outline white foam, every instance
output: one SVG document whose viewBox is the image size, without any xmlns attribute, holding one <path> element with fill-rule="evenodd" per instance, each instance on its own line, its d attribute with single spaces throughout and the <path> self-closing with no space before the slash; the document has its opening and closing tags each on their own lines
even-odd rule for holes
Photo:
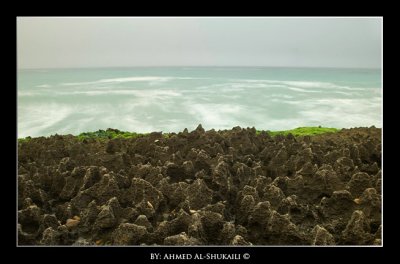
<svg viewBox="0 0 400 264">
<path fill-rule="evenodd" d="M 270 87 L 284 87 L 289 88 L 287 87 L 308 88 L 314 88 L 335 89 L 356 90 L 365 90 L 366 88 L 355 87 L 351 87 L 342 85 L 338 85 L 333 83 L 328 82 L 308 81 L 299 81 L 279 80 L 259 79 L 232 79 L 229 81 L 233 81 L 247 83 L 260 83 L 273 84 L 277 86 L 267 86 Z"/>
<path fill-rule="evenodd" d="M 156 98 L 161 99 L 165 98 L 166 97 L 175 97 L 180 96 L 183 94 L 174 90 L 90 90 L 88 91 L 82 91 L 64 92 L 60 92 L 57 94 L 62 95 L 68 95 L 72 94 L 79 95 L 96 96 L 109 95 L 132 95 L 136 97 Z"/>
<path fill-rule="evenodd" d="M 293 91 L 307 93 L 318 93 L 322 91 L 314 90 L 307 89 L 292 87 L 288 87 L 288 89 Z"/>
<path fill-rule="evenodd" d="M 34 136 L 49 135 L 48 129 L 53 126 L 62 121 L 70 115 L 74 111 L 73 107 L 66 106 L 53 103 L 54 104 L 38 105 L 34 105 L 27 107 L 22 107 L 18 108 L 18 137 Z"/>
<path fill-rule="evenodd" d="M 18 92 L 18 97 L 27 96 L 34 96 L 38 94 L 34 92 L 27 92 L 23 91 L 25 92 L 19 91 Z"/>
<path fill-rule="evenodd" d="M 138 82 L 149 82 L 154 85 L 155 84 L 161 82 L 165 82 L 173 80 L 183 80 L 204 79 L 208 79 L 206 78 L 182 77 L 162 76 L 135 76 L 133 77 L 123 77 L 119 78 L 103 79 L 87 82 L 77 82 L 65 83 L 61 83 L 61 85 L 68 86 L 74 86 L 85 85 L 98 84 L 117 83 Z"/>
<path fill-rule="evenodd" d="M 41 84 L 43 85 L 38 85 L 35 87 L 40 88 L 48 88 L 52 86 L 48 84 Z"/>
<path fill-rule="evenodd" d="M 238 114 L 243 111 L 243 107 L 239 105 L 227 104 L 205 104 L 191 103 L 191 102 L 186 104 L 187 112 L 193 116 L 193 119 L 209 127 L 216 128 L 226 127 L 238 122 L 235 121 Z"/>
</svg>

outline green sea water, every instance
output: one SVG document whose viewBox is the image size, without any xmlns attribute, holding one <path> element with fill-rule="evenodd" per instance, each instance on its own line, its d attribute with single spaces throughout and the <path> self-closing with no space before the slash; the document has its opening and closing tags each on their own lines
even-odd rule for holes
<svg viewBox="0 0 400 264">
<path fill-rule="evenodd" d="M 27 70 L 18 70 L 18 137 L 35 136 L 46 136 L 54 134 L 78 134 L 82 132 L 110 128 L 143 133 L 152 131 L 177 132 L 187 128 L 191 130 L 201 123 L 205 129 L 229 129 L 235 126 L 248 127 L 255 127 L 260 130 L 283 130 L 303 126 L 320 126 L 342 128 L 374 125 L 378 127 L 382 127 L 382 95 L 381 70 L 375 69 L 277 68 L 249 67 L 148 67 L 144 68 L 43 69 Z"/>
</svg>

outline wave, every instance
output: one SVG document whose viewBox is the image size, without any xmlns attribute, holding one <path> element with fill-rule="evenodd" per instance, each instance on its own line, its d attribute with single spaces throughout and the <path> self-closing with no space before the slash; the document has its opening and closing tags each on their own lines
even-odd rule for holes
<svg viewBox="0 0 400 264">
<path fill-rule="evenodd" d="M 356 90 L 365 90 L 365 88 L 355 87 L 346 86 L 342 85 L 338 85 L 333 83 L 328 82 L 310 81 L 293 81 L 279 80 L 257 79 L 231 79 L 230 81 L 238 82 L 251 83 L 260 83 L 271 84 L 286 88 L 290 87 L 303 88 L 314 88 L 335 89 Z"/>
<path fill-rule="evenodd" d="M 34 96 L 38 94 L 34 92 L 24 92 L 18 91 L 18 97 L 27 96 Z"/>
<path fill-rule="evenodd" d="M 305 89 L 293 87 L 289 87 L 287 88 L 293 91 L 299 92 L 312 93 L 317 93 L 322 91 L 315 90 Z"/>
<path fill-rule="evenodd" d="M 138 82 L 165 82 L 173 80 L 183 80 L 204 79 L 208 79 L 206 78 L 182 77 L 160 76 L 159 76 L 136 76 L 132 77 L 125 77 L 106 79 L 102 79 L 94 81 L 88 82 L 79 82 L 65 83 L 61 83 L 61 85 L 68 86 L 87 85 L 96 84 L 113 83 L 117 83 Z"/>
<path fill-rule="evenodd" d="M 50 104 L 45 104 L 43 105 L 37 104 L 26 107 L 18 107 L 18 137 L 35 136 L 48 135 L 54 132 L 48 132 L 50 131 L 56 131 L 59 133 L 64 132 L 55 128 L 58 124 L 62 129 L 64 120 L 75 111 L 74 107 L 53 103 Z"/>
<path fill-rule="evenodd" d="M 92 90 L 90 91 L 84 91 L 64 92 L 57 93 L 60 95 L 86 95 L 90 96 L 109 95 L 133 95 L 137 97 L 155 97 L 153 98 L 162 97 L 174 97 L 181 96 L 182 94 L 173 90 L 106 90 L 108 91 L 100 90 Z"/>
</svg>

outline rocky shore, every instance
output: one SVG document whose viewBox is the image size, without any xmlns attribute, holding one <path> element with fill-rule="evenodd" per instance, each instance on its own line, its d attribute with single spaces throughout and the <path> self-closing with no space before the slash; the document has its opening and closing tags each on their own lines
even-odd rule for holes
<svg viewBox="0 0 400 264">
<path fill-rule="evenodd" d="M 257 133 L 255 129 L 235 127 L 231 130 L 217 131 L 205 131 L 200 125 L 196 130 L 169 134 L 168 138 L 156 132 L 138 138 L 101 140 L 91 139 L 80 140 L 71 135 L 35 138 L 18 144 L 18 245 L 25 245 L 374 245 L 381 245 L 381 129 L 373 128 L 344 129 L 339 132 L 313 136 L 295 137 L 291 135 L 272 137 L 266 133 Z"/>
</svg>

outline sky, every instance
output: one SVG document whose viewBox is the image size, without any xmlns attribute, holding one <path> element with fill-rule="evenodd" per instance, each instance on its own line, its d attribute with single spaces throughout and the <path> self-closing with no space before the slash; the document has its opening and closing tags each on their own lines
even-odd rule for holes
<svg viewBox="0 0 400 264">
<path fill-rule="evenodd" d="M 378 17 L 364 18 L 250 17 L 131 17 L 92 18 L 84 17 L 17 17 L 17 68 L 69 68 L 92 67 L 166 66 L 263 66 L 294 67 L 381 68 L 382 28 L 383 19 Z"/>
</svg>

